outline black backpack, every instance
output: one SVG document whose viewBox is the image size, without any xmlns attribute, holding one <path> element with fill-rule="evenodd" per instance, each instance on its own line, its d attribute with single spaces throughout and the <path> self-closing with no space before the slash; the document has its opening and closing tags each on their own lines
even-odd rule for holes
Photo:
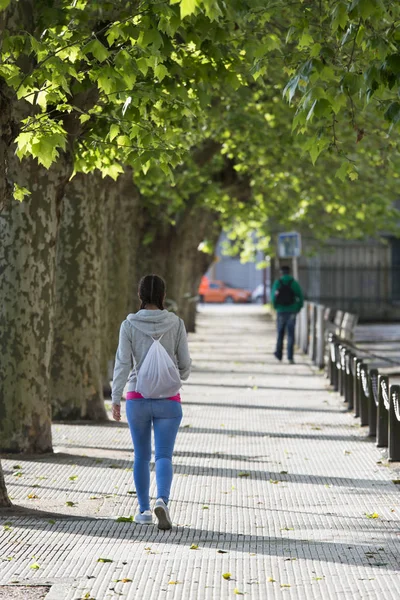
<svg viewBox="0 0 400 600">
<path fill-rule="evenodd" d="M 275 300 L 278 305 L 283 306 L 290 306 L 296 302 L 296 297 L 292 287 L 293 278 L 288 283 L 284 283 L 281 279 L 279 282 L 278 288 L 275 295 Z"/>
</svg>

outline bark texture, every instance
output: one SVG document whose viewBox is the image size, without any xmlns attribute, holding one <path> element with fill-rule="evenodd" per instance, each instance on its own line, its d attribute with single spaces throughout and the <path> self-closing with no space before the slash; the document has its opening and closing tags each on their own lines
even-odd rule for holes
<svg viewBox="0 0 400 600">
<path fill-rule="evenodd" d="M 102 335 L 102 365 L 104 388 L 109 388 L 109 382 L 112 376 L 110 372 L 118 343 L 120 325 L 129 313 L 136 309 L 137 285 L 135 271 L 136 258 L 140 250 L 142 239 L 140 230 L 139 219 L 141 199 L 138 191 L 133 182 L 133 177 L 131 169 L 127 168 L 113 185 L 108 196 L 109 200 L 108 204 L 105 247 L 106 251 L 103 280 Z"/>
<path fill-rule="evenodd" d="M 51 452 L 51 415 L 48 389 L 53 328 L 55 250 L 57 233 L 59 205 L 65 185 L 71 172 L 71 162 L 65 154 L 49 171 L 38 166 L 35 160 L 26 160 L 20 164 L 13 154 L 13 150 L 11 145 L 3 151 L 7 158 L 10 179 L 31 190 L 30 200 L 21 203 L 9 198 L 4 199 L 3 209 L 0 213 L 0 271 L 1 275 L 0 298 L 0 427 L 1 450 L 9 452 Z"/>
<path fill-rule="evenodd" d="M 57 246 L 55 334 L 51 366 L 51 399 L 54 419 L 74 419 L 107 420 L 102 389 L 101 358 L 101 302 L 105 239 L 106 233 L 105 226 L 107 210 L 107 194 L 111 180 L 104 181 L 99 172 L 88 174 L 78 174 L 68 183 L 63 201 L 63 209 Z"/>
<path fill-rule="evenodd" d="M 0 460 L 0 507 L 2 508 L 11 506 L 11 502 L 8 496 L 8 495 L 5 483 L 4 478 L 1 462 Z"/>
</svg>

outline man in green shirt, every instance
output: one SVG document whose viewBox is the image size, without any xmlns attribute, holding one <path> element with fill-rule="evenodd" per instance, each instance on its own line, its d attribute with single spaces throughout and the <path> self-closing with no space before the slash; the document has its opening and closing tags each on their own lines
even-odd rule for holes
<svg viewBox="0 0 400 600">
<path fill-rule="evenodd" d="M 303 295 L 302 290 L 299 284 L 290 274 L 290 269 L 287 265 L 281 268 L 281 277 L 274 282 L 271 292 L 271 299 L 273 306 L 277 312 L 277 340 L 276 349 L 274 356 L 281 362 L 283 354 L 283 345 L 286 328 L 287 330 L 287 354 L 289 363 L 294 365 L 294 337 L 296 320 L 296 316 L 303 306 Z"/>
</svg>

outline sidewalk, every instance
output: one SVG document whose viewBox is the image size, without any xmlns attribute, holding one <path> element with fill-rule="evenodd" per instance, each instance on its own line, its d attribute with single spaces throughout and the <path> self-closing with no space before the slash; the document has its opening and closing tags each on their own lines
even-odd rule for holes
<svg viewBox="0 0 400 600">
<path fill-rule="evenodd" d="M 395 464 L 389 469 L 380 452 L 344 406 L 338 395 L 327 390 L 327 380 L 312 371 L 306 359 L 298 354 L 296 366 L 276 362 L 272 354 L 276 332 L 273 323 L 266 320 L 260 307 L 203 307 L 197 333 L 190 338 L 194 372 L 183 390 L 184 418 L 177 442 L 171 512 L 175 526 L 172 532 L 159 532 L 157 528 L 140 526 L 130 522 L 116 522 L 117 517 L 135 515 L 136 504 L 131 472 L 132 454 L 127 423 L 102 425 L 54 425 L 55 455 L 27 459 L 18 457 L 3 461 L 9 493 L 15 505 L 27 507 L 18 517 L 0 512 L 0 598 L 14 598 L 3 586 L 17 581 L 21 584 L 52 585 L 47 600 L 156 600 L 160 599 L 223 600 L 242 596 L 250 600 L 281 599 L 394 599 L 399 597 L 400 573 L 399 487 L 391 481 L 400 478 Z M 40 598 L 26 587 L 20 599 Z"/>
</svg>

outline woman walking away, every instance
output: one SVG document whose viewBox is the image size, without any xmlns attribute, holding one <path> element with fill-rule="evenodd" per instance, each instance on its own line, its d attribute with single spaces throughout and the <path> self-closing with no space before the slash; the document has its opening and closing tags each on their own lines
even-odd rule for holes
<svg viewBox="0 0 400 600">
<path fill-rule="evenodd" d="M 157 498 L 154 509 L 158 522 L 159 529 L 171 529 L 172 524 L 168 508 L 168 504 L 173 474 L 172 457 L 176 437 L 182 417 L 181 399 L 179 392 L 182 380 L 186 380 L 190 373 L 191 362 L 184 323 L 180 318 L 164 309 L 166 290 L 164 279 L 156 275 L 147 275 L 140 280 L 138 292 L 141 303 L 139 312 L 129 315 L 121 325 L 118 349 L 116 355 L 112 388 L 112 410 L 114 419 L 120 422 L 120 402 L 123 390 L 128 379 L 126 413 L 134 448 L 134 464 L 133 473 L 140 511 L 135 515 L 135 522 L 141 524 L 152 524 L 152 518 L 149 499 L 151 446 L 151 432 L 153 426 L 155 443 L 155 467 L 157 490 Z"/>
</svg>

